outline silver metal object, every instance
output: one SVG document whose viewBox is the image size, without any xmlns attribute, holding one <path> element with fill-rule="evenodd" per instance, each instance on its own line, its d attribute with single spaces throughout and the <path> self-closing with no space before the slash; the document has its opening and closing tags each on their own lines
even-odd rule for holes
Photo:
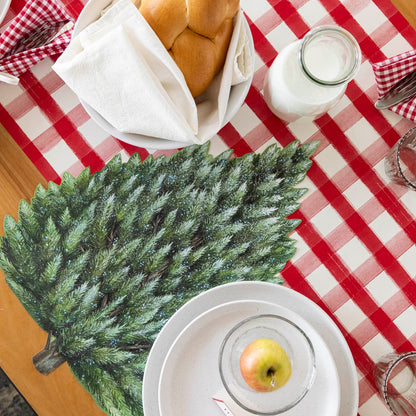
<svg viewBox="0 0 416 416">
<path fill-rule="evenodd" d="M 380 110 L 389 108 L 397 104 L 405 101 L 410 99 L 416 95 L 416 71 L 409 74 L 402 79 L 394 86 L 383 96 L 375 102 L 375 107 Z"/>
</svg>

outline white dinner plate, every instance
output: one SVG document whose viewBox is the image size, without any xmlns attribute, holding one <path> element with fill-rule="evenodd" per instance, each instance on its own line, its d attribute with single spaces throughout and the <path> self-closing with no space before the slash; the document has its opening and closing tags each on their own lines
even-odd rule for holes
<svg viewBox="0 0 416 416">
<path fill-rule="evenodd" d="M 180 148 L 196 143 L 190 142 L 179 142 L 138 134 L 121 132 L 116 129 L 94 109 L 81 99 L 79 100 L 91 118 L 104 130 L 120 140 L 132 145 L 145 148 L 165 150 L 163 149 L 171 149 Z M 254 44 L 250 28 L 244 16 L 244 25 L 248 38 L 250 51 L 253 58 L 252 65 L 251 76 L 245 81 L 231 87 L 229 99 L 223 122 L 221 128 L 227 124 L 234 116 L 244 102 L 252 82 L 254 70 Z M 112 0 L 89 0 L 81 12 L 74 26 L 73 36 L 75 36 L 86 27 L 100 17 L 102 11 L 112 3 Z"/>
<path fill-rule="evenodd" d="M 159 397 L 159 408 L 160 416 L 210 416 L 218 413 L 217 405 L 212 399 L 220 391 L 223 399 L 226 394 L 222 386 L 218 364 L 220 347 L 227 333 L 237 324 L 246 318 L 261 314 L 269 314 L 278 315 L 288 319 L 301 328 L 310 340 L 315 351 L 316 367 L 316 377 L 310 390 L 297 406 L 281 414 L 285 416 L 316 415 L 325 416 L 333 416 L 338 414 L 340 402 L 340 386 L 338 372 L 332 355 L 322 338 L 315 329 L 297 314 L 288 309 L 273 303 L 256 300 L 242 300 L 227 303 L 217 306 L 200 315 L 188 324 L 175 340 L 168 352 L 160 374 L 158 393 Z M 237 415 L 247 415 L 247 413 L 233 403 L 229 396 L 225 399 L 228 406 L 234 405 Z"/>
<path fill-rule="evenodd" d="M 321 336 L 328 348 L 332 353 L 339 376 L 340 382 L 340 403 L 339 416 L 356 416 L 358 409 L 358 383 L 357 374 L 353 358 L 347 343 L 338 328 L 328 315 L 316 304 L 296 291 L 275 284 L 264 282 L 236 282 L 216 287 L 200 294 L 185 304 L 173 315 L 162 329 L 154 343 L 149 355 L 145 370 L 143 384 L 143 406 L 145 416 L 160 416 L 158 400 L 158 389 L 162 367 L 166 356 L 171 346 L 184 328 L 194 319 L 208 310 L 223 303 L 246 299 L 270 302 L 288 309 L 297 314 L 311 325 Z"/>
<path fill-rule="evenodd" d="M 0 0 L 0 24 L 1 24 L 10 6 L 11 0 Z"/>
</svg>

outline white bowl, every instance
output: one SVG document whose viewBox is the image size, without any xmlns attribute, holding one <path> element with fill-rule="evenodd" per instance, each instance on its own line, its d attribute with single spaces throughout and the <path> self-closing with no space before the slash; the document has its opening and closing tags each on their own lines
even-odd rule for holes
<svg viewBox="0 0 416 416">
<path fill-rule="evenodd" d="M 113 136 L 120 140 L 135 146 L 154 149 L 171 149 L 180 148 L 194 143 L 179 142 L 137 134 L 120 132 L 115 128 L 97 112 L 90 106 L 81 99 L 80 100 L 82 105 L 93 120 L 103 129 Z M 73 36 L 75 36 L 86 27 L 100 17 L 102 10 L 109 6 L 113 0 L 89 0 L 81 12 L 74 26 Z M 249 90 L 254 72 L 252 67 L 251 75 L 249 79 L 237 85 L 231 86 L 230 95 L 223 123 L 221 128 L 227 124 L 234 116 L 244 102 Z M 254 45 L 252 35 L 247 21 L 244 18 L 244 24 L 249 42 L 252 59 L 252 64 L 254 68 Z"/>
<path fill-rule="evenodd" d="M 0 9 L 0 24 L 1 24 L 9 8 L 11 1 L 12 0 L 1 0 Z"/>
</svg>

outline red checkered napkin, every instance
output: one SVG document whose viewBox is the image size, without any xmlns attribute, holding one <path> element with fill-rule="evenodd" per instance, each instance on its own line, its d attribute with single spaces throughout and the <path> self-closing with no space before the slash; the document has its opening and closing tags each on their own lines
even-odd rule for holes
<svg viewBox="0 0 416 416">
<path fill-rule="evenodd" d="M 71 17 L 66 13 L 64 9 L 52 0 L 29 0 L 21 11 L 6 29 L 0 36 L 0 80 L 7 82 L 17 84 L 19 76 L 35 64 L 48 56 L 62 53 L 70 41 L 71 35 L 71 30 L 67 30 L 65 25 L 72 22 Z M 54 37 L 60 30 L 64 31 L 56 37 Z"/>
<path fill-rule="evenodd" d="M 406 52 L 372 65 L 380 97 L 389 91 L 394 85 L 411 72 L 416 71 L 416 50 L 411 50 L 413 51 Z M 390 110 L 413 121 L 416 121 L 416 96 L 409 100 L 391 107 Z"/>
</svg>

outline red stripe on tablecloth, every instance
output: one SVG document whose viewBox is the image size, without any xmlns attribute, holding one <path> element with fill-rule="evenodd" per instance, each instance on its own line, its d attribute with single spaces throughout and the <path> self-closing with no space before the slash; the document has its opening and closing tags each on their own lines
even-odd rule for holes
<svg viewBox="0 0 416 416">
<path fill-rule="evenodd" d="M 312 224 L 305 220 L 301 207 L 294 217 L 301 217 L 304 221 L 297 230 L 300 236 L 307 242 L 315 256 L 321 261 L 339 282 L 340 289 L 349 294 L 360 309 L 367 313 L 369 322 L 373 323 L 397 350 L 413 348 L 396 327 L 390 318 L 376 304 L 358 279 L 345 267 L 333 248 L 319 234 Z M 341 214 L 346 225 L 356 232 L 358 238 L 371 246 L 370 251 L 380 265 L 390 267 L 389 274 L 396 279 L 408 298 L 414 298 L 415 283 L 406 274 L 398 262 L 390 265 L 392 254 L 384 247 L 362 218 L 346 200 L 336 186 L 335 178 L 329 180 L 325 172 L 315 164 L 308 175 L 315 184 L 325 184 L 318 190 L 331 199 L 331 206 Z M 349 155 L 349 148 L 355 150 L 346 137 L 342 136 L 338 143 L 330 142 L 344 158 L 352 169 L 369 189 L 380 204 L 389 209 L 389 213 L 403 228 L 408 236 L 412 235 L 416 236 L 415 225 L 411 217 L 390 190 L 381 182 L 362 157 L 357 158 L 356 153 Z M 309 297 L 326 311 L 340 328 L 349 345 L 358 366 L 365 376 L 365 381 L 373 387 L 371 372 L 373 363 L 357 340 L 347 332 L 309 284 L 305 278 L 293 264 L 289 263 L 281 274 L 289 286 Z M 325 0 L 322 4 L 326 7 L 335 21 L 358 37 L 365 57 L 381 60 L 384 56 L 372 39 L 364 32 L 350 15 L 343 5 L 334 0 Z M 246 102 L 264 124 L 264 128 L 270 131 L 280 143 L 285 144 L 295 139 L 284 123 L 271 114 L 258 91 L 252 87 Z M 309 29 L 298 13 L 288 0 L 278 1 L 269 0 L 275 11 L 285 17 L 286 23 L 299 38 Z M 403 19 L 388 1 L 380 0 L 377 5 L 389 18 L 392 24 L 415 46 L 416 41 L 413 30 L 406 26 Z M 257 54 L 269 66 L 276 55 L 276 51 L 257 27 L 251 24 Z M 252 150 L 248 144 L 231 124 L 221 130 L 220 135 L 229 146 L 234 148 L 237 156 Z M 392 144 L 398 138 L 395 131 L 381 114 L 373 114 L 370 118 L 376 120 L 373 126 L 386 143 Z M 348 89 L 347 94 L 355 107 L 364 115 L 373 110 L 370 101 L 354 83 Z M 94 152 L 84 148 L 83 163 L 90 164 L 96 169 L 100 165 Z M 67 5 L 70 14 L 79 13 L 83 3 L 79 0 L 61 0 Z M 333 127 L 333 121 L 329 116 L 317 121 L 318 126 L 333 139 L 329 133 Z M 142 159 L 149 153 L 145 150 L 120 142 L 130 155 L 138 150 Z M 29 140 L 26 147 L 31 157 L 35 157 L 35 150 Z M 71 131 L 71 123 L 65 122 L 59 125 L 66 133 Z M 24 0 L 14 0 L 14 4 L 24 5 Z M 12 134 L 15 139 L 25 141 L 18 135 Z M 411 30 L 412 35 L 406 36 L 405 33 Z M 42 162 L 48 165 L 46 160 L 42 158 Z M 346 143 L 350 146 L 344 149 Z M 58 115 L 53 112 L 52 117 Z M 9 126 L 4 126 L 10 131 Z"/>
<path fill-rule="evenodd" d="M 280 16 L 276 12 L 273 8 L 271 8 L 263 13 L 265 14 L 258 17 L 255 22 L 256 28 L 266 35 L 279 26 L 283 22 Z M 251 22 L 250 18 L 247 15 L 247 19 Z"/>
<path fill-rule="evenodd" d="M 117 139 L 120 145 L 126 152 L 129 156 L 131 156 L 135 153 L 139 154 L 142 161 L 146 159 L 150 154 L 149 151 L 144 148 L 139 147 L 131 145 L 118 139 Z"/>
<path fill-rule="evenodd" d="M 122 142 L 123 147 L 128 151 L 130 156 L 134 153 L 139 153 L 141 160 L 145 160 L 150 154 L 146 149 L 138 147 L 127 145 L 127 143 Z"/>
<path fill-rule="evenodd" d="M 353 34 L 360 46 L 361 51 L 364 57 L 371 58 L 376 51 L 378 55 L 378 59 L 384 59 L 384 55 L 381 55 L 381 51 L 377 45 L 359 24 L 350 13 L 343 4 L 336 2 L 337 6 L 331 10 L 328 7 L 327 9 L 335 23 L 348 31 Z M 322 5 L 326 8 L 326 3 Z"/>
<path fill-rule="evenodd" d="M 314 253 L 338 281 L 340 285 L 367 315 L 369 319 L 395 348 L 411 347 L 410 343 L 392 322 L 389 316 L 384 311 L 378 312 L 380 308 L 368 294 L 360 282 L 348 270 L 343 264 L 341 260 L 315 230 L 312 225 L 303 218 L 304 222 L 297 230 L 298 234 L 302 237 Z M 273 122 L 273 115 L 266 116 L 265 106 L 258 91 L 252 88 L 246 100 L 247 105 L 251 108 L 282 145 L 286 145 L 295 138 L 283 123 Z M 307 176 L 315 183 L 320 191 L 331 193 L 329 200 L 334 201 L 342 197 L 342 202 L 348 206 L 351 214 L 355 214 L 355 210 L 351 207 L 343 196 L 317 164 L 313 164 Z M 357 225 L 353 222 L 348 226 L 353 226 L 360 239 L 364 238 L 366 233 L 370 232 L 373 238 L 376 238 L 365 222 L 361 220 L 358 225 L 361 228 L 357 230 Z M 359 345 L 354 351 L 354 356 L 364 360 L 359 364 L 365 374 L 368 357 Z M 412 296 L 412 290 L 408 290 L 412 282 L 403 274 L 408 281 L 402 289 L 407 291 L 407 297 Z M 321 130 L 328 123 L 333 123 L 329 116 L 321 122 Z M 307 282 L 302 278 L 302 285 L 296 289 L 303 292 L 303 286 Z M 394 258 L 395 267 L 406 273 Z M 302 213 L 302 206 L 296 213 L 297 219 Z M 326 188 L 319 188 L 320 183 L 327 183 Z M 332 206 L 339 211 L 340 207 L 336 203 Z M 352 336 L 347 336 L 350 341 L 356 343 Z M 345 219 L 345 214 L 341 209 L 340 215 Z M 372 377 L 367 375 L 369 381 L 372 382 Z M 372 253 L 372 246 L 368 250 Z M 343 134 L 346 143 L 347 139 Z"/>
<path fill-rule="evenodd" d="M 331 318 L 340 330 L 343 336 L 345 337 L 348 344 L 355 359 L 359 358 L 356 363 L 361 372 L 365 375 L 369 372 L 369 368 L 374 364 L 367 354 L 358 343 L 346 330 L 337 318 L 328 307 L 322 299 L 318 296 L 309 283 L 303 276 L 293 263 L 289 261 L 285 268 L 280 273 L 289 287 L 307 297 L 324 310 Z"/>
<path fill-rule="evenodd" d="M 277 13 L 282 19 L 290 28 L 297 37 L 299 38 L 303 37 L 305 33 L 309 30 L 309 26 L 305 22 L 296 9 L 289 0 L 268 0 L 269 2 Z"/>
<path fill-rule="evenodd" d="M 348 97 L 360 113 L 369 117 L 372 121 L 371 125 L 380 135 L 390 147 L 397 142 L 400 137 L 399 135 L 386 119 L 381 112 L 374 107 L 374 102 L 365 94 L 361 90 L 353 80 L 348 85 L 346 92 L 347 97 Z M 318 124 L 327 117 L 325 114 L 318 122 Z"/>
<path fill-rule="evenodd" d="M 274 48 L 263 34 L 258 28 L 257 26 L 251 23 L 250 26 L 251 32 L 256 53 L 258 54 L 263 61 L 270 66 L 277 54 L 276 50 Z"/>
<path fill-rule="evenodd" d="M 378 110 L 374 109 L 374 105 L 356 84 L 353 82 L 348 86 L 347 95 L 360 112 L 364 115 L 373 112 L 372 117 L 377 117 L 380 133 L 392 128 Z M 279 135 L 283 133 L 283 137 L 289 136 L 293 141 L 294 137 L 287 131 L 283 131 L 281 124 L 278 131 L 275 130 L 270 118 L 265 118 L 267 113 L 270 115 L 270 110 L 266 110 L 266 106 L 262 97 L 258 91 L 252 87 L 246 100 L 248 105 L 279 141 Z M 378 48 L 353 18 L 349 12 L 343 5 L 336 2 L 337 7 L 332 8 L 328 1 L 325 6 L 333 19 L 340 25 L 347 23 L 353 29 L 354 33 L 359 33 L 362 38 L 366 41 L 366 49 L 378 50 Z M 413 234 L 413 241 L 415 241 L 416 231 L 408 224 L 412 221 L 404 208 L 397 203 L 395 211 L 390 213 L 396 221 L 409 233 Z M 373 174 L 372 181 L 364 178 L 365 183 L 376 196 L 382 205 L 387 209 L 395 198 L 387 189 L 389 205 L 381 196 L 379 189 L 375 189 L 374 183 L 378 183 L 376 175 Z M 336 148 L 349 163 L 355 164 L 354 160 L 358 154 L 350 144 L 347 152 L 345 145 L 341 145 Z M 266 45 L 268 44 L 267 40 L 259 30 L 256 35 L 256 39 L 259 44 Z M 326 116 L 317 121 L 318 125 L 322 130 L 325 124 L 330 120 L 330 116 Z M 283 3 L 286 8 L 290 8 L 285 0 L 279 2 L 269 1 L 276 8 Z M 331 125 L 338 129 L 342 136 L 333 135 L 333 137 L 343 137 L 343 143 L 348 141 L 335 123 L 331 122 Z M 364 166 L 364 161 L 360 156 L 361 168 L 372 169 L 368 166 Z M 299 24 L 299 19 L 293 19 L 294 25 Z M 393 136 L 391 145 L 399 138 Z M 399 218 L 405 218 L 407 222 L 403 223 Z M 354 157 L 350 157 L 352 148 Z M 283 17 L 286 17 L 283 11 L 282 13 Z M 295 27 L 290 26 L 292 31 Z M 287 19 L 284 21 L 289 25 Z M 263 36 L 263 40 L 258 37 Z"/>
<path fill-rule="evenodd" d="M 248 153 L 253 151 L 253 150 L 247 143 L 244 139 L 240 139 L 234 146 L 234 152 L 235 156 L 242 156 Z"/>
<path fill-rule="evenodd" d="M 218 133 L 218 134 L 223 140 L 229 148 L 233 148 L 235 153 L 241 154 L 241 152 L 238 148 L 238 144 L 241 144 L 241 140 L 243 140 L 241 136 L 232 124 L 229 123 L 223 127 Z"/>
<path fill-rule="evenodd" d="M 31 72 L 27 71 L 20 79 L 21 84 L 27 91 L 52 124 L 58 133 L 80 160 L 88 164 L 84 166 L 91 166 L 92 172 L 104 167 L 105 163 L 93 150 L 87 143 L 79 132 L 77 128 L 63 111 L 57 104 L 48 92 Z"/>
<path fill-rule="evenodd" d="M 293 217 L 302 219 L 302 224 L 297 228 L 297 232 L 308 245 L 315 255 L 334 277 L 349 296 L 357 305 L 385 338 L 390 342 L 394 349 L 412 350 L 412 345 L 395 325 L 390 318 L 374 301 L 361 284 L 347 268 L 343 264 L 341 260 L 315 230 L 311 223 L 303 215 L 300 208 Z M 369 381 L 373 383 L 372 375 L 370 370 L 373 364 L 361 346 L 357 342 L 342 326 L 342 325 L 332 313 L 328 313 L 341 329 L 351 348 L 357 365 Z M 312 300 L 322 306 L 322 302 L 300 273 L 296 273 L 295 278 L 293 275 L 293 269 L 286 267 L 281 273 L 284 278 L 291 287 L 309 297 L 315 293 L 315 297 Z M 319 240 L 318 244 L 314 243 Z"/>
<path fill-rule="evenodd" d="M 85 110 L 81 103 L 74 108 L 66 114 L 69 120 L 75 125 L 79 126 L 90 120 L 90 116 L 88 114 Z M 124 149 L 129 156 L 136 152 L 140 154 L 141 159 L 144 160 L 150 153 L 145 149 L 134 146 L 124 142 L 120 140 L 113 136 L 109 135 L 108 137 L 110 137 L 117 142 L 118 147 Z M 45 132 L 45 133 L 39 136 L 34 141 L 36 145 L 42 146 L 42 139 L 47 140 L 43 137 L 49 133 Z M 101 155 L 99 149 L 96 149 L 97 154 Z M 104 158 L 106 161 L 107 159 L 105 156 Z"/>
<path fill-rule="evenodd" d="M 353 356 L 356 365 L 367 381 L 373 393 L 377 392 L 377 388 L 375 386 L 372 371 L 374 367 L 374 363 L 362 347 L 352 335 L 348 332 L 345 329 L 338 319 L 316 293 L 294 264 L 289 261 L 284 269 L 280 273 L 284 279 L 286 284 L 294 290 L 303 294 L 323 309 L 331 318 L 339 328 L 349 347 Z M 413 349 L 412 343 L 405 339 L 405 342 L 396 346 L 396 351 L 405 351 Z M 389 318 L 389 327 L 394 327 L 394 325 Z M 383 313 L 379 307 L 373 316 L 381 311 Z M 392 337 L 396 337 L 397 333 L 391 335 Z M 402 335 L 399 331 L 399 335 L 403 339 Z M 393 328 L 396 332 L 397 328 Z M 384 320 L 385 316 L 382 317 Z"/>
<path fill-rule="evenodd" d="M 105 162 L 98 156 L 97 155 L 95 151 L 92 150 L 80 158 L 81 161 L 84 166 L 89 166 L 91 170 L 91 174 L 100 170 L 105 166 Z"/>
<path fill-rule="evenodd" d="M 30 140 L 19 126 L 0 103 L 0 113 L 2 124 L 6 129 L 10 135 L 23 150 L 30 142 Z"/>
<path fill-rule="evenodd" d="M 383 204 L 383 200 L 380 201 L 380 188 L 375 189 L 374 183 L 378 182 L 376 174 L 371 174 L 371 181 L 368 175 L 359 175 L 364 171 L 371 171 L 371 169 L 358 154 L 343 133 L 327 114 L 326 116 L 317 121 L 322 133 L 326 131 L 325 135 L 332 144 L 330 138 L 335 137 L 339 140 L 343 140 L 336 147 L 340 153 L 351 166 L 352 170 L 358 164 L 362 172 L 358 172 L 356 167 L 355 172 L 377 197 L 380 202 L 387 210 L 391 211 L 389 208 L 390 204 Z M 252 87 L 246 101 L 249 106 L 282 144 L 282 140 L 289 137 L 291 142 L 294 138 L 286 128 L 286 132 L 280 136 L 276 133 L 282 133 L 281 129 L 277 132 L 274 131 L 274 127 L 270 121 L 264 117 L 264 104 L 261 96 L 259 92 Z M 392 264 L 388 267 L 393 268 L 399 272 L 399 278 L 394 276 L 399 286 L 406 290 L 406 295 L 409 299 L 414 293 L 413 282 L 409 279 L 408 275 L 394 257 L 390 255 L 388 258 L 392 260 Z M 405 210 L 397 204 L 398 211 L 390 212 L 395 220 L 409 233 L 413 234 L 413 238 L 408 234 L 412 241 L 416 241 L 416 229 L 413 233 L 413 227 L 409 226 L 411 219 Z M 364 115 L 368 111 L 376 111 L 373 107 L 373 103 L 370 104 L 368 99 L 358 87 L 352 82 L 349 88 L 349 97 L 355 106 L 355 97 L 361 98 L 367 101 L 366 108 L 359 104 L 359 109 Z M 344 6 L 340 5 L 330 12 L 334 19 L 338 19 L 338 24 L 342 23 L 339 20 L 354 20 Z M 332 185 L 332 190 L 351 208 L 351 213 L 355 212 L 335 186 Z M 378 239 L 367 225 L 362 220 L 361 224 L 369 234 Z M 361 227 L 355 228 L 362 241 L 365 236 Z M 257 110 L 259 103 L 263 103 L 263 111 L 259 112 Z M 369 242 L 363 241 L 372 253 L 372 247 Z M 379 254 L 378 260 L 382 266 L 386 265 L 381 260 L 383 256 Z M 406 218 L 407 222 L 397 221 L 399 217 Z M 323 184 L 330 179 L 322 172 L 320 173 L 325 176 Z M 389 195 L 389 203 L 394 200 L 393 195 Z M 356 30 L 362 30 L 355 21 Z M 331 129 L 337 130 L 335 134 L 331 134 Z M 307 175 L 311 176 L 313 169 L 312 168 Z M 333 195 L 331 195 L 328 200 L 334 200 Z M 390 126 L 385 120 L 385 127 Z M 319 184 L 315 177 L 314 183 Z M 341 217 L 346 218 L 341 211 Z M 364 36 L 368 41 L 368 35 Z M 381 125 L 381 116 L 379 115 Z M 376 45 L 372 46 L 377 49 Z M 348 146 L 344 145 L 348 142 Z"/>
<path fill-rule="evenodd" d="M 392 25 L 396 28 L 398 32 L 402 34 L 411 45 L 414 48 L 416 48 L 416 39 L 414 35 L 414 29 L 410 26 L 408 21 L 404 17 L 396 8 L 391 1 L 378 1 L 374 0 L 378 7 L 384 14 L 388 19 Z"/>
<path fill-rule="evenodd" d="M 344 159 L 361 180 L 370 190 L 378 201 L 384 208 L 404 230 L 412 242 L 416 243 L 416 222 L 403 206 L 399 202 L 392 192 L 380 181 L 370 165 L 364 160 L 338 126 L 327 114 L 316 121 L 321 131 L 329 141 Z M 390 146 L 399 138 L 395 137 Z"/>
<path fill-rule="evenodd" d="M 50 165 L 39 150 L 34 146 L 30 140 L 14 120 L 8 113 L 2 105 L 0 105 L 0 117 L 2 124 L 19 146 L 32 162 L 47 181 L 53 181 L 59 184 L 61 180 L 59 176 Z"/>
<path fill-rule="evenodd" d="M 323 183 L 323 185 L 319 187 L 319 191 L 331 202 L 332 207 L 337 211 L 354 233 L 365 245 L 381 267 L 385 270 L 402 290 L 411 303 L 414 301 L 416 292 L 416 284 L 392 254 L 388 250 L 366 223 L 350 204 L 334 184 L 330 181 L 325 182 L 326 176 L 316 163 L 311 168 L 308 175 L 316 184 Z M 325 129 L 330 123 L 324 127 L 324 135 L 327 129 Z M 415 234 L 412 239 L 416 239 Z"/>
<path fill-rule="evenodd" d="M 347 96 L 351 101 L 357 110 L 365 117 L 369 117 L 372 121 L 371 125 L 383 139 L 389 147 L 392 147 L 400 137 L 395 129 L 386 119 L 381 112 L 374 107 L 374 102 L 367 95 L 362 93 L 362 91 L 355 82 L 350 82 L 347 88 L 346 93 Z M 326 115 L 318 120 L 318 124 L 325 119 Z"/>
</svg>

